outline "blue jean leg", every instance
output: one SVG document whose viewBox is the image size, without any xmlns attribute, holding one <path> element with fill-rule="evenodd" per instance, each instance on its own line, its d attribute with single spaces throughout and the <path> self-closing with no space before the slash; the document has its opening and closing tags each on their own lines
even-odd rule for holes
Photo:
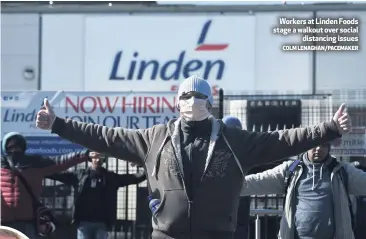
<svg viewBox="0 0 366 239">
<path fill-rule="evenodd" d="M 80 223 L 77 230 L 77 239 L 108 239 L 108 232 L 106 227 L 104 223 L 91 222 L 87 222 L 83 221 L 85 222 L 80 222 Z"/>
<path fill-rule="evenodd" d="M 87 222 L 80 222 L 80 223 L 77 228 L 77 239 L 94 239 L 94 229 L 92 225 Z"/>
<path fill-rule="evenodd" d="M 97 226 L 96 231 L 95 239 L 107 239 L 109 238 L 108 231 L 104 223 L 98 223 L 100 224 L 95 226 Z"/>
</svg>

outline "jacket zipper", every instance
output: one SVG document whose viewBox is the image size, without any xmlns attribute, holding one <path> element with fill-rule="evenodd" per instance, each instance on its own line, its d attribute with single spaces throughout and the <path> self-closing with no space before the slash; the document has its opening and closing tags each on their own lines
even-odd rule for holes
<svg viewBox="0 0 366 239">
<path fill-rule="evenodd" d="M 189 155 L 189 169 L 190 185 L 190 192 L 191 200 L 189 200 L 189 206 L 188 210 L 189 210 L 188 214 L 189 220 L 189 238 L 192 239 L 192 213 L 193 195 L 193 190 L 192 173 L 192 151 L 193 143 L 191 143 Z"/>
<path fill-rule="evenodd" d="M 188 203 L 188 215 L 190 222 L 189 221 L 190 227 L 190 234 L 189 238 L 192 239 L 191 236 L 191 204 L 193 203 L 190 199 L 188 195 L 186 186 L 184 178 L 184 175 L 180 166 L 179 165 L 178 159 L 176 155 L 174 158 L 174 159 L 176 163 L 178 166 L 178 171 L 180 176 L 182 180 L 183 187 Z M 171 141 L 171 136 L 169 136 L 169 137 Z"/>
<path fill-rule="evenodd" d="M 15 188 L 16 180 L 15 176 L 12 171 L 11 174 L 11 180 L 10 178 L 11 184 L 11 208 L 13 212 L 14 221 L 16 219 L 15 202 Z"/>
<path fill-rule="evenodd" d="M 181 167 L 177 167 L 180 169 L 178 170 L 181 177 L 183 183 L 183 187 L 188 203 L 188 214 L 190 227 L 190 231 L 189 235 L 190 234 L 189 238 L 192 239 L 191 236 L 191 209 L 193 202 L 194 201 L 191 201 L 188 195 L 185 182 L 183 174 L 181 169 L 179 168 Z M 175 159 L 176 161 L 178 160 L 176 159 Z"/>
</svg>

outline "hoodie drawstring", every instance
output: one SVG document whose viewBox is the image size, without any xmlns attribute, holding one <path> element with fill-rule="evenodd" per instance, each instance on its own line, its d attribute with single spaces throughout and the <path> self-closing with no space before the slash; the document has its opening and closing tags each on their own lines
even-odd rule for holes
<svg viewBox="0 0 366 239">
<path fill-rule="evenodd" d="M 162 151 L 165 144 L 168 139 L 169 136 L 167 135 L 165 138 L 165 139 L 160 147 L 159 147 L 157 155 L 155 159 L 155 161 L 152 174 L 151 176 L 156 178 L 156 179 L 158 178 L 157 174 L 158 176 L 158 171 L 160 164 L 160 160 Z"/>
<path fill-rule="evenodd" d="M 312 190 L 314 190 L 315 184 L 315 167 L 313 164 L 313 171 L 312 169 L 313 173 L 312 179 L 313 178 Z"/>
<path fill-rule="evenodd" d="M 320 179 L 322 179 L 322 173 L 323 169 L 323 165 L 322 163 L 320 170 Z"/>
<path fill-rule="evenodd" d="M 313 165 L 313 173 L 312 180 L 313 178 L 312 190 L 314 190 L 315 186 L 315 165 Z M 324 166 L 322 163 L 320 170 L 320 179 L 322 179 L 322 175 L 323 167 Z"/>
</svg>

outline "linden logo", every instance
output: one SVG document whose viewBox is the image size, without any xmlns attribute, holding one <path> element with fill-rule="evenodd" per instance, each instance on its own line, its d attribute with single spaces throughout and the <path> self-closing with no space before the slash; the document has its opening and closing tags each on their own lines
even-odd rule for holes
<svg viewBox="0 0 366 239">
<path fill-rule="evenodd" d="M 19 231 L 15 229 L 9 227 L 1 226 L 0 227 L 0 239 L 29 239 L 28 237 Z"/>
</svg>

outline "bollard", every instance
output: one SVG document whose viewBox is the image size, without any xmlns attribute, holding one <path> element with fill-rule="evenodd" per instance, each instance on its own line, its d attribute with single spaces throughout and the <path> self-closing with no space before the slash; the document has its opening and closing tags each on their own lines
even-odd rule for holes
<svg viewBox="0 0 366 239">
<path fill-rule="evenodd" d="M 261 228 L 260 221 L 260 217 L 257 213 L 257 217 L 255 223 L 255 238 L 257 239 L 261 239 Z"/>
<path fill-rule="evenodd" d="M 220 87 L 219 94 L 219 119 L 222 119 L 224 116 L 224 90 L 221 88 Z"/>
<path fill-rule="evenodd" d="M 270 209 L 252 209 L 251 208 L 250 213 L 252 216 L 256 216 L 255 225 L 255 239 L 261 239 L 261 222 L 260 218 L 261 216 L 270 215 L 282 215 L 282 210 Z"/>
</svg>

